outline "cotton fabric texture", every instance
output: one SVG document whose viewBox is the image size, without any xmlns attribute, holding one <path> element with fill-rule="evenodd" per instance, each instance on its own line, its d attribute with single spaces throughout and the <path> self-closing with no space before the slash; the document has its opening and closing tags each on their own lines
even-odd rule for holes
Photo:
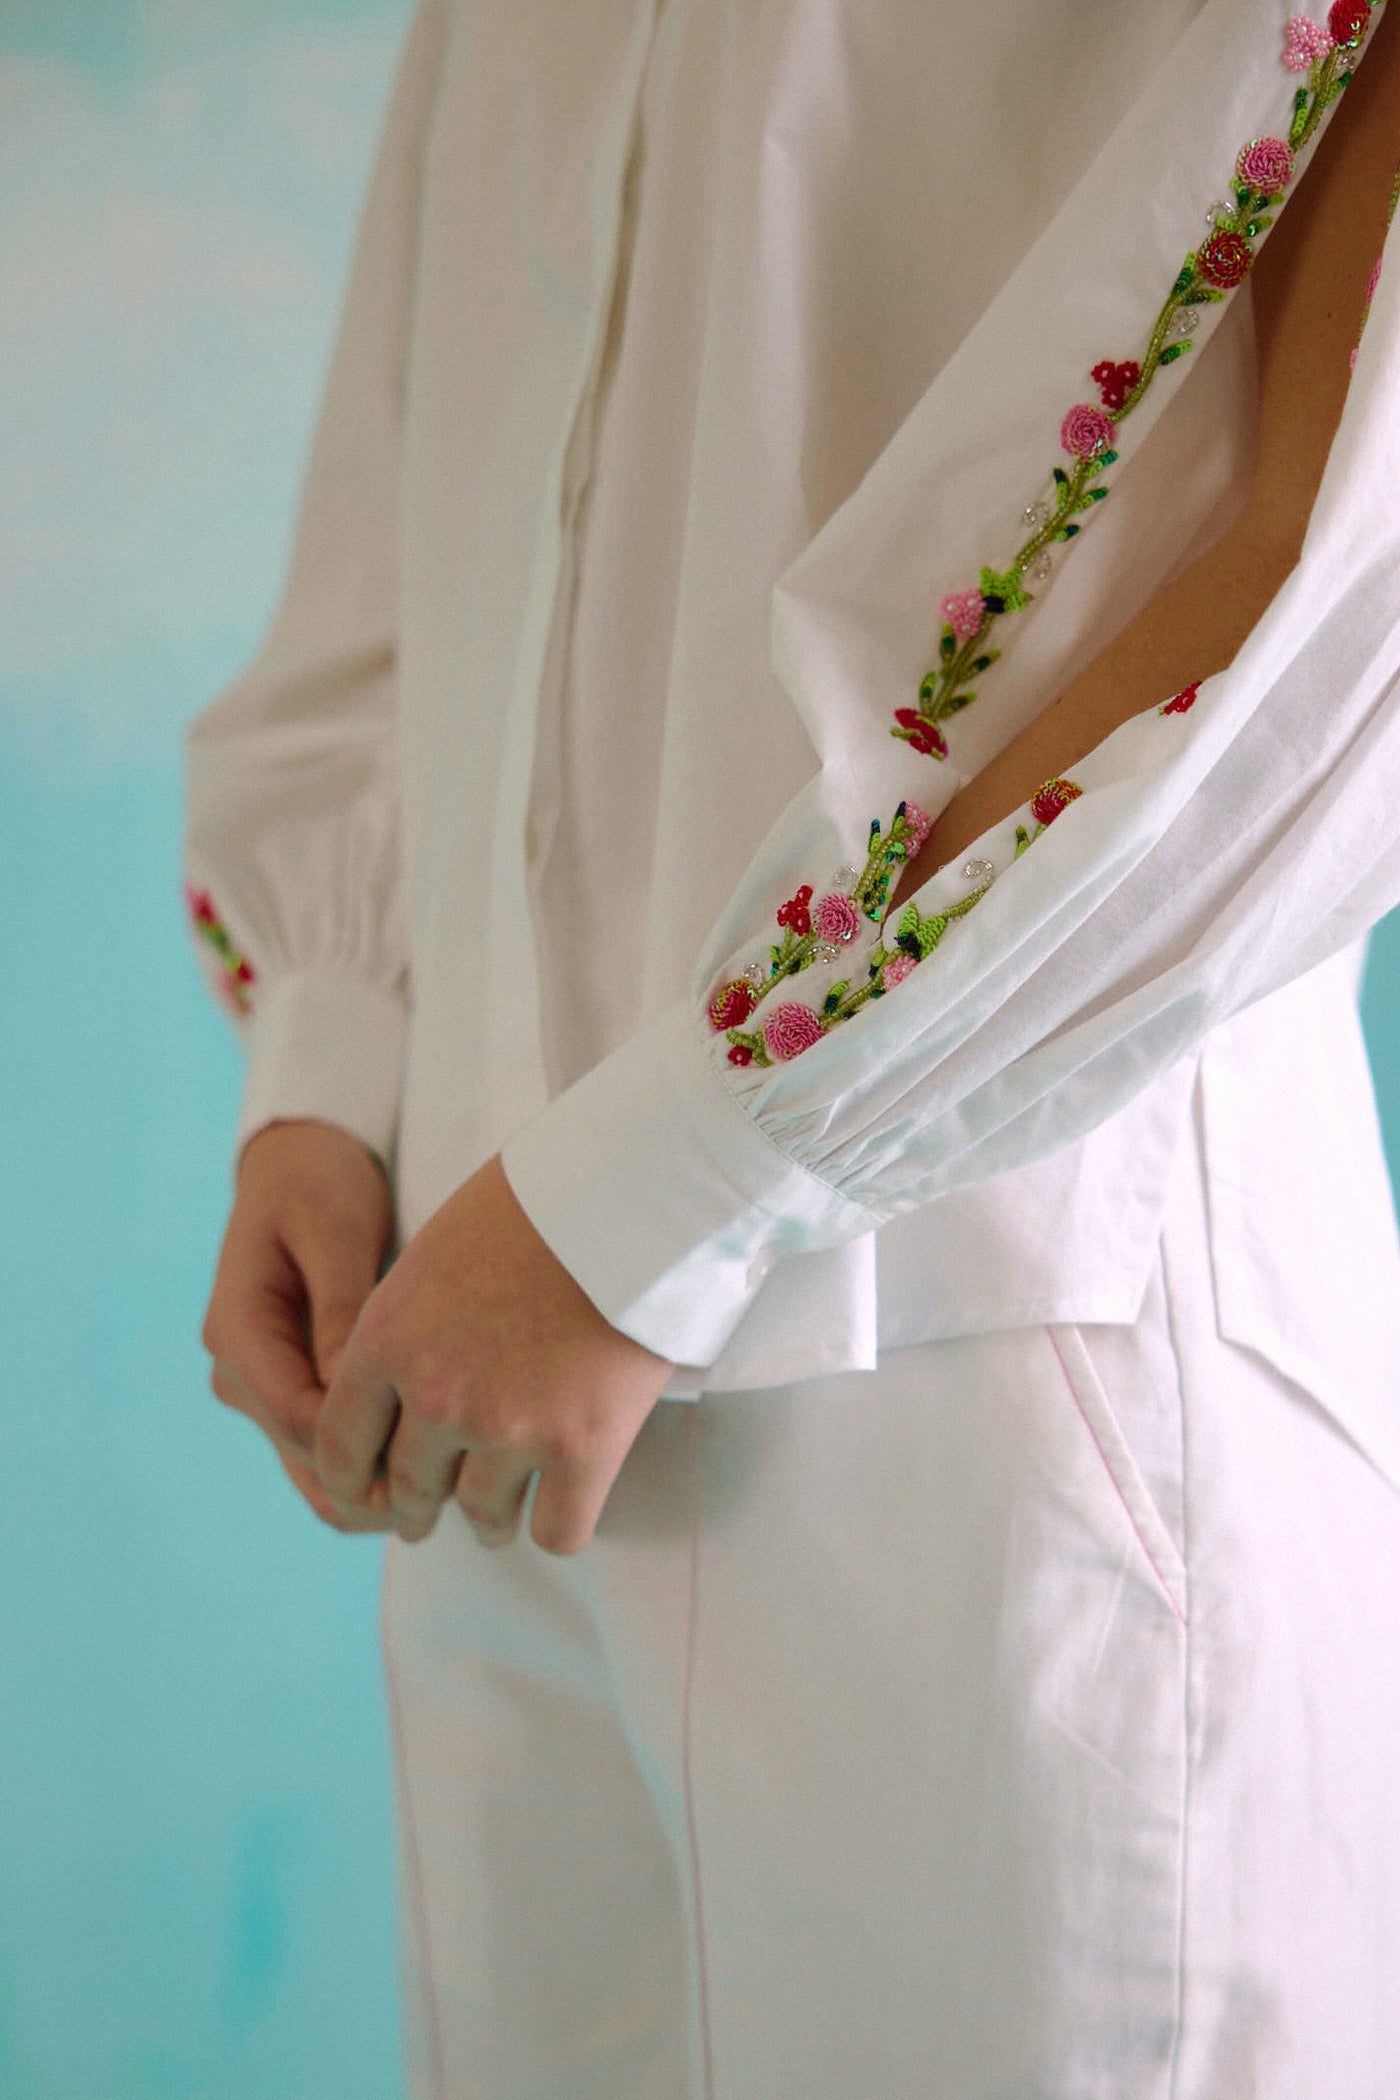
<svg viewBox="0 0 1400 2100">
<path fill-rule="evenodd" d="M 940 607 L 1021 543 L 1100 360 L 1133 360 L 1250 141 L 1286 138 L 1302 75 L 1285 65 L 1287 9 L 1261 0 L 1016 0 L 995 15 L 900 0 L 531 0 L 509 9 L 427 0 L 414 19 L 364 217 L 281 606 L 258 658 L 190 731 L 188 871 L 206 959 L 250 1052 L 239 1142 L 274 1116 L 319 1115 L 354 1132 L 391 1164 L 404 1239 L 496 1149 L 526 1212 L 609 1319 L 679 1367 L 651 1422 L 588 1555 L 565 1567 L 520 1544 L 486 1565 L 452 1511 L 427 1548 L 391 1549 L 386 1628 L 399 1705 L 417 2092 L 513 2095 L 1147 2095 L 1382 2096 L 1400 2073 L 1400 2033 L 1374 1978 L 1395 1952 L 1400 1850 L 1368 1758 L 1400 1753 L 1393 1566 L 1400 1473 L 1400 1257 L 1355 1009 L 1359 942 L 1399 895 L 1400 237 L 1392 227 L 1303 556 L 1229 668 L 1124 725 L 1084 761 L 1051 824 L 1020 811 L 914 894 L 925 921 L 982 892 L 897 985 L 790 1057 L 736 1064 L 710 1003 L 779 940 L 778 909 L 840 893 L 903 801 L 932 815 L 1245 508 L 1259 411 L 1248 276 L 1214 304 L 1114 433 L 1106 494 L 991 638 L 1001 651 L 934 757 L 889 732 L 939 654 Z M 864 973 L 877 931 L 868 920 L 853 945 L 769 993 L 746 1027 Z"/>
</svg>

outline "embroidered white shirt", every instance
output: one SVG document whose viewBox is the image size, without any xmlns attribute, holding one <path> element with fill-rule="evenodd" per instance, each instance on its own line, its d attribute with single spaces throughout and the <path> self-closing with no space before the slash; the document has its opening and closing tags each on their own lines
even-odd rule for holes
<svg viewBox="0 0 1400 2100">
<path fill-rule="evenodd" d="M 402 1232 L 409 1233 L 496 1149 L 525 1208 L 616 1325 L 685 1366 L 675 1392 L 769 1383 L 872 1362 L 880 1340 L 1055 1318 L 1131 1319 L 1202 1048 L 1251 1004 L 1353 944 L 1400 897 L 1400 233 L 1392 231 L 1302 558 L 1228 670 L 1126 723 L 1074 770 L 1072 797 L 998 825 L 915 895 L 920 931 L 828 903 L 824 924 L 859 930 L 826 953 L 796 929 L 825 899 L 849 897 L 902 803 L 934 815 L 1127 620 L 1240 514 L 1250 483 L 1256 383 L 1248 279 L 1172 319 L 1157 349 L 1172 349 L 1110 435 L 1099 362 L 1149 362 L 1154 326 L 1188 258 L 1236 208 L 1236 159 L 1252 141 L 1288 142 L 1297 96 L 1341 69 L 1339 53 L 1284 64 L 1286 7 L 1261 0 L 1155 0 L 1151 9 L 1018 0 L 995 16 L 928 0 L 424 0 L 410 33 L 358 242 L 283 599 L 262 651 L 191 727 L 188 873 L 211 977 L 248 1042 L 241 1139 L 276 1115 L 343 1123 L 395 1165 Z M 984 653 L 1001 653 L 956 689 L 938 687 L 947 595 L 981 592 Z M 976 690 L 936 725 L 946 757 L 890 734 L 932 671 L 936 698 Z M 1045 517 L 1083 531 L 1039 547 L 1016 570 L 1030 602 L 998 613 L 984 571 L 1004 579 Z M 761 997 L 731 1028 L 713 1025 L 712 1002 L 753 971 Z M 773 949 L 806 939 L 797 974 L 773 979 Z M 1331 105 L 1302 151 L 1289 158 L 1285 210 Z M 839 988 L 883 992 L 842 1019 Z"/>
</svg>

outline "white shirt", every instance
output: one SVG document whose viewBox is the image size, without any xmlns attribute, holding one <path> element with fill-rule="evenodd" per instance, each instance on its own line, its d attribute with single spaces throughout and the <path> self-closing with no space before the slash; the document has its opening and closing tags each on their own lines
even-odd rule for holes
<svg viewBox="0 0 1400 2100">
<path fill-rule="evenodd" d="M 986 13 L 925 0 L 426 0 L 414 22 L 366 208 L 283 601 L 256 661 L 195 723 L 189 739 L 189 875 L 212 979 L 233 1005 L 251 1060 L 240 1139 L 275 1115 L 341 1122 L 395 1165 L 402 1232 L 409 1235 L 472 1170 L 501 1148 L 511 1185 L 544 1236 L 605 1314 L 680 1366 L 674 1394 L 784 1381 L 871 1363 L 880 1344 L 1014 1324 L 1134 1317 L 1197 1067 L 1231 1070 L 1232 1018 L 1301 979 L 1275 1106 L 1346 1066 L 1341 1137 L 1305 1119 L 1293 1149 L 1344 1145 L 1352 1212 L 1393 1280 L 1394 1236 L 1355 1029 L 1352 945 L 1400 897 L 1400 265 L 1393 230 L 1299 564 L 1228 670 L 1132 719 L 1073 770 L 1073 795 L 999 824 L 915 894 L 926 953 L 894 964 L 887 989 L 834 1021 L 823 1015 L 834 983 L 859 985 L 898 945 L 851 897 L 874 819 L 886 837 L 902 800 L 932 815 L 1242 510 L 1253 462 L 1256 384 L 1248 278 L 1171 327 L 1171 352 L 1120 419 L 1103 361 L 1147 363 L 1147 345 L 1187 255 L 1215 237 L 1215 275 L 1258 250 L 1227 211 L 1238 155 L 1288 135 L 1341 58 L 1284 61 L 1287 9 L 1274 0 L 1023 1 Z M 1000 613 L 981 596 L 983 674 L 939 688 L 942 601 L 1007 572 L 1055 502 L 1054 469 L 1104 491 Z M 901 737 L 931 665 L 936 698 L 976 691 L 937 725 L 941 757 Z M 735 1034 L 710 1009 L 755 970 L 764 994 Z M 813 954 L 801 912 L 859 929 L 832 957 Z M 1241 1150 L 1242 1089 L 1217 1082 L 1222 1147 Z M 1284 209 L 1334 103 L 1284 172 Z"/>
</svg>

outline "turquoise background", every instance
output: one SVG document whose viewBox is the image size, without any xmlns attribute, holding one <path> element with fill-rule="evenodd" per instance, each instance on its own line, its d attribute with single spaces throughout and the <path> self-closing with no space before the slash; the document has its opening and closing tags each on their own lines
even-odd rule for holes
<svg viewBox="0 0 1400 2100">
<path fill-rule="evenodd" d="M 375 1652 L 378 1546 L 324 1533 L 293 1497 L 255 1432 L 211 1401 L 198 1331 L 228 1192 L 228 1146 L 240 1071 L 230 1033 L 199 983 L 179 905 L 179 729 L 245 660 L 271 608 L 358 198 L 407 6 L 389 0 L 2 0 L 0 21 L 0 652 L 0 1332 L 5 1344 L 0 1650 L 0 2097 L 14 2100 L 396 2100 L 398 2074 L 385 1721 Z M 1376 936 L 1366 1015 L 1394 1159 L 1400 1158 L 1400 922 Z"/>
</svg>

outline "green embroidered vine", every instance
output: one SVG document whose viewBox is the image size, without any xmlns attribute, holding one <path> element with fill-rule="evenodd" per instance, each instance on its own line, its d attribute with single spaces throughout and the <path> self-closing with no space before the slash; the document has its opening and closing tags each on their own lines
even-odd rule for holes
<svg viewBox="0 0 1400 2100">
<path fill-rule="evenodd" d="M 1053 468 L 1053 493 L 1026 506 L 1024 521 L 1033 528 L 1002 571 L 983 566 L 976 587 L 944 596 L 938 660 L 922 680 L 916 706 L 897 708 L 891 733 L 925 755 L 946 759 L 948 746 L 940 725 L 976 700 L 976 688 L 969 682 L 991 668 L 1003 652 L 984 646 L 997 621 L 1033 602 L 1026 580 L 1040 581 L 1051 573 L 1050 548 L 1073 540 L 1082 529 L 1077 520 L 1110 493 L 1098 478 L 1119 457 L 1113 442 L 1117 427 L 1137 406 L 1159 371 L 1188 353 L 1202 306 L 1221 302 L 1243 281 L 1255 259 L 1255 242 L 1270 228 L 1294 171 L 1296 156 L 1308 145 L 1327 107 L 1343 92 L 1355 73 L 1350 58 L 1367 36 L 1373 13 L 1369 0 L 1334 0 L 1326 27 L 1295 15 L 1286 26 L 1283 63 L 1310 77 L 1295 93 L 1288 137 L 1250 139 L 1237 156 L 1230 199 L 1215 203 L 1207 214 L 1211 230 L 1199 248 L 1188 253 L 1153 324 L 1140 359 L 1096 363 L 1090 375 L 1099 387 L 1101 403 L 1072 405 L 1061 422 L 1060 441 L 1073 466 Z"/>
</svg>

